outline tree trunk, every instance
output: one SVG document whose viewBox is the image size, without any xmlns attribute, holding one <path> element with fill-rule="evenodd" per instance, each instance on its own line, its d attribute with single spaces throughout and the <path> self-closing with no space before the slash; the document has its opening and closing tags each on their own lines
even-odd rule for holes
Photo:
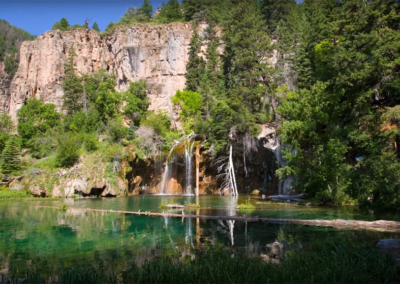
<svg viewBox="0 0 400 284">
<path fill-rule="evenodd" d="M 86 115 L 88 113 L 87 106 L 87 97 L 86 93 L 85 84 L 83 84 L 83 102 L 84 104 L 83 108 Z"/>
<path fill-rule="evenodd" d="M 199 196 L 199 173 L 200 155 L 200 149 L 204 146 L 204 142 L 201 142 L 196 148 L 195 159 L 196 157 L 196 192 L 196 196 Z"/>
</svg>

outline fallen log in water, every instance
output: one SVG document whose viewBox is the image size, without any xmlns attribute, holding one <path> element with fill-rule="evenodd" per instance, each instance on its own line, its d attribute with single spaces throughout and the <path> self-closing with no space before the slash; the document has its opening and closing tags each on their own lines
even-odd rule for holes
<svg viewBox="0 0 400 284">
<path fill-rule="evenodd" d="M 313 219 L 315 220 L 293 219 L 271 218 L 260 217 L 230 216 L 212 216 L 206 215 L 186 214 L 164 213 L 159 213 L 147 211 L 122 211 L 86 208 L 72 207 L 68 207 L 68 210 L 79 210 L 99 212 L 105 212 L 121 214 L 138 215 L 161 217 L 190 218 L 195 218 L 213 220 L 230 220 L 252 222 L 263 222 L 273 224 L 293 224 L 313 226 L 339 228 L 362 229 L 391 232 L 400 232 L 400 222 L 383 220 L 375 221 L 342 220 L 342 219 L 327 220 Z M 38 208 L 42 208 L 61 209 L 54 206 L 34 206 Z"/>
<path fill-rule="evenodd" d="M 164 206 L 167 208 L 185 208 L 185 205 L 175 204 L 168 204 Z"/>
</svg>

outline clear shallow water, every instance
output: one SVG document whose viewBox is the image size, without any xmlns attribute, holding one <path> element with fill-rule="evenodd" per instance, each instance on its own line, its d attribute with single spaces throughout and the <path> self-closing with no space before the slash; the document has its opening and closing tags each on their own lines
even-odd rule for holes
<svg viewBox="0 0 400 284">
<path fill-rule="evenodd" d="M 266 245 L 277 240 L 285 240 L 294 247 L 305 247 L 315 241 L 328 239 L 338 242 L 348 239 L 359 241 L 375 242 L 382 238 L 399 238 L 400 234 L 378 232 L 363 230 L 343 230 L 294 225 L 281 225 L 213 220 L 170 218 L 127 215 L 113 213 L 93 212 L 76 209 L 61 210 L 35 207 L 39 205 L 56 206 L 66 203 L 69 207 L 122 210 L 162 212 L 167 210 L 159 208 L 162 200 L 166 200 L 170 203 L 195 203 L 196 197 L 164 196 L 134 196 L 136 197 L 107 199 L 103 198 L 74 200 L 14 201 L 0 201 L 0 271 L 16 264 L 29 264 L 33 262 L 45 262 L 54 265 L 68 265 L 82 263 L 95 263 L 99 268 L 110 269 L 116 266 L 124 267 L 127 261 L 149 259 L 161 254 L 178 252 L 183 255 L 192 254 L 201 249 L 227 247 L 240 253 L 252 255 L 260 254 L 266 252 Z M 331 209 L 268 203 L 258 204 L 259 200 L 251 200 L 256 206 L 256 210 L 244 212 L 235 209 L 237 205 L 245 202 L 247 197 L 241 198 L 237 201 L 232 198 L 213 196 L 201 196 L 199 200 L 204 209 L 194 210 L 197 214 L 263 216 L 272 218 L 329 219 L 339 218 L 344 219 L 373 220 L 381 217 L 370 213 L 362 212 L 353 207 Z M 172 212 L 181 212 L 181 210 L 168 210 Z M 395 220 L 397 216 L 388 216 Z"/>
</svg>

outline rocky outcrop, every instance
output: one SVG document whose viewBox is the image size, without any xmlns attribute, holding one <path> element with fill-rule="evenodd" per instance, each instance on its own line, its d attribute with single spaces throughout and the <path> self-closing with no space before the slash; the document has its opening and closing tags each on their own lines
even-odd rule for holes
<svg viewBox="0 0 400 284">
<path fill-rule="evenodd" d="M 49 31 L 39 36 L 36 40 L 23 43 L 20 50 L 20 63 L 10 87 L 9 113 L 15 121 L 17 111 L 28 98 L 39 98 L 48 103 L 54 103 L 59 111 L 61 110 L 63 93 L 62 85 L 64 78 L 64 65 L 68 59 L 68 52 L 73 47 L 77 55 L 75 61 L 77 71 L 87 74 L 103 69 L 116 73 L 116 90 L 127 90 L 130 81 L 145 80 L 148 84 L 148 95 L 150 99 L 150 110 L 165 109 L 171 111 L 170 96 L 175 94 L 176 90 L 185 88 L 186 65 L 188 60 L 188 52 L 192 30 L 191 23 L 173 23 L 165 25 L 141 25 L 117 28 L 114 32 L 109 35 L 102 37 L 94 30 L 80 29 L 65 32 L 55 31 Z M 204 29 L 206 25 L 200 25 L 200 30 Z"/>
<path fill-rule="evenodd" d="M 35 196 L 48 197 L 70 197 L 74 195 L 89 196 L 95 196 L 112 197 L 126 194 L 127 185 L 124 178 L 118 172 L 114 173 L 113 167 L 112 163 L 103 161 L 101 156 L 97 154 L 90 154 L 81 157 L 80 162 L 71 168 L 57 170 L 53 169 L 39 170 L 34 168 L 26 172 L 22 178 L 17 179 L 11 183 L 9 187 L 16 190 L 27 189 Z"/>
</svg>

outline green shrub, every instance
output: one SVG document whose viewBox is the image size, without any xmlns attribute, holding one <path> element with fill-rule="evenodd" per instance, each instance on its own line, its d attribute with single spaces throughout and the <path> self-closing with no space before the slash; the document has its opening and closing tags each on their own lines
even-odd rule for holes
<svg viewBox="0 0 400 284">
<path fill-rule="evenodd" d="M 84 147 L 88 152 L 92 152 L 97 150 L 98 148 L 98 141 L 96 137 L 96 135 L 90 134 L 86 134 L 84 138 Z"/>
<path fill-rule="evenodd" d="M 79 157 L 79 151 L 80 147 L 77 137 L 65 134 L 58 139 L 58 145 L 56 159 L 59 167 L 70 167 L 76 163 L 78 161 Z"/>
<path fill-rule="evenodd" d="M 125 127 L 121 118 L 115 118 L 110 121 L 108 125 L 108 134 L 112 142 L 117 143 L 118 143 L 124 138 L 125 138 L 128 132 L 128 131 L 127 127 Z"/>
</svg>

